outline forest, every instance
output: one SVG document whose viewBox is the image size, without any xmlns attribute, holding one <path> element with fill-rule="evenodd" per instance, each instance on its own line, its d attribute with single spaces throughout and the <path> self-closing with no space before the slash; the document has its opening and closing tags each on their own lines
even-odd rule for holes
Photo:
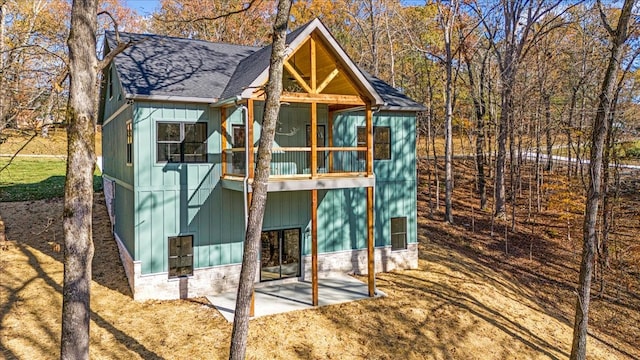
<svg viewBox="0 0 640 360">
<path fill-rule="evenodd" d="M 425 105 L 426 110 L 418 114 L 419 205 L 430 230 L 456 233 L 462 226 L 490 236 L 492 246 L 505 257 L 544 261 L 539 238 L 554 238 L 573 254 L 574 266 L 571 302 L 575 305 L 571 359 L 585 358 L 589 302 L 592 297 L 612 299 L 615 304 L 628 300 L 637 305 L 640 288 L 640 246 L 634 231 L 640 230 L 640 218 L 633 204 L 639 203 L 640 135 L 639 77 L 640 19 L 635 1 L 483 0 L 462 1 L 324 0 L 293 0 L 288 18 L 289 31 L 319 17 L 357 66 Z M 0 0 L 0 144 L 19 138 L 29 142 L 69 123 L 71 63 L 67 42 L 73 29 L 71 0 Z M 115 29 L 122 32 L 147 33 L 254 46 L 271 44 L 279 1 L 270 0 L 232 1 L 160 0 L 153 11 L 142 13 L 131 6 L 135 1 L 105 0 L 97 2 L 97 28 L 92 40 L 97 46 L 99 68 L 105 60 L 100 50 L 105 31 Z M 0 145 L 0 153 L 19 153 L 27 144 L 6 150 Z"/>
</svg>

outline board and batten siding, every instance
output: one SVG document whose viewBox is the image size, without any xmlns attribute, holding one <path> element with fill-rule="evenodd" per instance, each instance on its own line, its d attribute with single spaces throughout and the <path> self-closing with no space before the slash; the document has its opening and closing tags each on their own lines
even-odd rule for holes
<svg viewBox="0 0 640 360">
<path fill-rule="evenodd" d="M 374 233 L 376 246 L 390 246 L 390 222 L 392 217 L 407 217 L 407 243 L 417 243 L 417 225 L 416 138 L 415 114 L 411 112 L 387 112 L 383 111 L 373 114 L 373 126 L 390 126 L 391 140 L 391 160 L 374 160 L 374 173 L 376 177 L 375 196 L 375 226 Z M 334 229 L 328 232 L 342 235 L 339 237 L 324 240 L 319 233 L 319 241 L 326 240 L 326 246 L 333 246 L 332 251 L 346 250 L 366 247 L 366 197 L 364 189 L 328 190 L 321 201 L 329 204 L 320 203 L 318 214 L 320 228 Z M 357 142 L 357 127 L 366 125 L 363 112 L 337 114 L 333 124 L 334 146 L 355 146 Z"/>
<path fill-rule="evenodd" d="M 113 97 L 105 92 L 104 113 L 104 120 L 111 119 L 107 122 L 103 122 L 102 129 L 102 148 L 103 166 L 102 173 L 116 184 L 115 189 L 115 199 L 113 203 L 115 218 L 114 231 L 123 243 L 132 257 L 135 252 L 133 226 L 134 211 L 133 202 L 133 192 L 134 166 L 126 164 L 126 122 L 132 121 L 135 133 L 135 123 L 133 123 L 133 113 L 132 106 L 128 106 L 118 114 L 112 117 L 120 108 L 126 104 L 120 83 L 114 70 L 111 66 L 108 70 L 111 74 L 113 83 Z"/>
<path fill-rule="evenodd" d="M 141 102 L 136 104 L 136 130 L 134 142 L 136 146 L 135 209 L 135 259 L 141 261 L 143 274 L 168 272 L 168 237 L 179 235 L 194 235 L 194 268 L 200 268 L 241 262 L 244 233 L 243 204 L 242 195 L 223 189 L 220 184 L 221 169 L 220 112 L 204 104 L 192 104 Z M 192 123 L 197 122 L 207 122 L 207 145 L 208 163 L 158 163 L 156 159 L 156 135 L 157 123 L 165 121 Z"/>
<path fill-rule="evenodd" d="M 194 268 L 200 268 L 241 263 L 244 234 L 243 193 L 222 188 L 220 183 L 221 167 L 221 133 L 219 109 L 203 104 L 136 102 L 133 113 L 125 111 L 103 129 L 109 141 L 108 145 L 120 148 L 109 155 L 125 166 L 125 122 L 128 115 L 134 115 L 134 164 L 129 170 L 135 169 L 135 175 L 122 175 L 133 184 L 134 191 L 128 193 L 125 187 L 117 187 L 116 218 L 116 231 L 135 260 L 141 262 L 142 274 L 162 273 L 168 271 L 168 236 L 194 234 Z M 407 242 L 417 242 L 416 225 L 415 119 L 412 113 L 381 113 L 374 114 L 375 126 L 390 126 L 392 139 L 392 160 L 375 160 L 376 183 L 375 194 L 375 226 L 376 246 L 390 246 L 390 217 L 406 216 L 408 220 Z M 319 190 L 319 251 L 323 253 L 366 248 L 366 189 Z M 178 164 L 156 163 L 156 125 L 158 121 L 207 122 L 208 138 L 207 142 L 208 162 L 200 164 Z M 310 191 L 269 193 L 263 229 L 301 228 L 303 240 L 302 249 L 303 255 L 310 255 Z M 277 147 L 304 144 L 309 106 L 295 104 L 282 107 L 280 120 L 281 134 L 276 136 Z M 340 113 L 334 118 L 334 146 L 356 146 L 356 126 L 364 126 L 364 113 Z M 229 108 L 227 141 L 232 142 L 232 124 L 242 124 L 242 114 L 240 108 Z M 326 124 L 327 109 L 321 105 L 318 123 Z M 107 160 L 104 167 L 117 174 L 116 165 Z M 257 104 L 255 119 L 260 119 L 262 112 L 261 104 Z M 259 122 L 254 120 L 256 143 L 259 136 Z"/>
</svg>

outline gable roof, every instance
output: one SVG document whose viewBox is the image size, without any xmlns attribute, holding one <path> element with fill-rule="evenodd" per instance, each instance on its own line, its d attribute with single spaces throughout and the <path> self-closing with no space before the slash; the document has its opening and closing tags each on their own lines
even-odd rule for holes
<svg viewBox="0 0 640 360">
<path fill-rule="evenodd" d="M 254 52 L 259 48 L 196 40 L 143 34 L 120 33 L 121 41 L 127 42 L 131 40 L 134 44 L 115 57 L 114 64 L 126 96 L 135 98 L 146 97 L 160 100 L 174 98 L 201 99 L 206 102 L 212 102 L 219 98 L 239 62 Z M 115 43 L 115 33 L 109 31 L 106 36 L 107 45 Z"/>
<path fill-rule="evenodd" d="M 214 103 L 224 100 L 238 97 L 249 98 L 254 90 L 267 80 L 271 48 L 271 44 L 262 48 L 146 34 L 120 33 L 121 41 L 133 41 L 133 45 L 115 57 L 114 64 L 125 94 L 126 98 Z M 320 20 L 315 19 L 288 34 L 286 40 L 288 49 L 297 49 L 313 31 L 327 44 L 329 49 L 341 63 L 342 67 L 372 101 L 373 105 L 384 109 L 414 111 L 425 110 L 424 106 L 414 101 L 381 80 L 359 69 L 348 56 Z M 115 43 L 115 32 L 106 32 L 106 47 Z"/>
</svg>

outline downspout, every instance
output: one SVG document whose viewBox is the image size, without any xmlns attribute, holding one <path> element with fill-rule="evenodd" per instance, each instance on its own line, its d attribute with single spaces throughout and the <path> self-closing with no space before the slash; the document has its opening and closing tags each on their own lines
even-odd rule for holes
<svg viewBox="0 0 640 360">
<path fill-rule="evenodd" d="M 249 129 L 248 108 L 243 104 L 239 104 L 236 98 L 236 106 L 241 109 L 242 114 L 243 122 L 245 126 L 245 173 L 243 179 L 243 207 L 244 211 L 245 233 L 246 234 L 248 223 L 248 206 L 247 202 L 248 194 L 249 165 L 249 155 L 248 150 L 249 138 Z"/>
</svg>

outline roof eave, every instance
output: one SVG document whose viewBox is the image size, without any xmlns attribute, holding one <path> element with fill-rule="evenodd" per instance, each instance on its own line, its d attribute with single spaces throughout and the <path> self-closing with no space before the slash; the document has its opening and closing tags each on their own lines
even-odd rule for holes
<svg viewBox="0 0 640 360">
<path fill-rule="evenodd" d="M 204 103 L 209 104 L 216 103 L 218 99 L 214 98 L 188 97 L 183 96 L 161 95 L 150 95 L 130 94 L 126 94 L 124 98 L 129 99 L 136 101 L 159 101 L 176 102 L 199 103 Z"/>
</svg>

